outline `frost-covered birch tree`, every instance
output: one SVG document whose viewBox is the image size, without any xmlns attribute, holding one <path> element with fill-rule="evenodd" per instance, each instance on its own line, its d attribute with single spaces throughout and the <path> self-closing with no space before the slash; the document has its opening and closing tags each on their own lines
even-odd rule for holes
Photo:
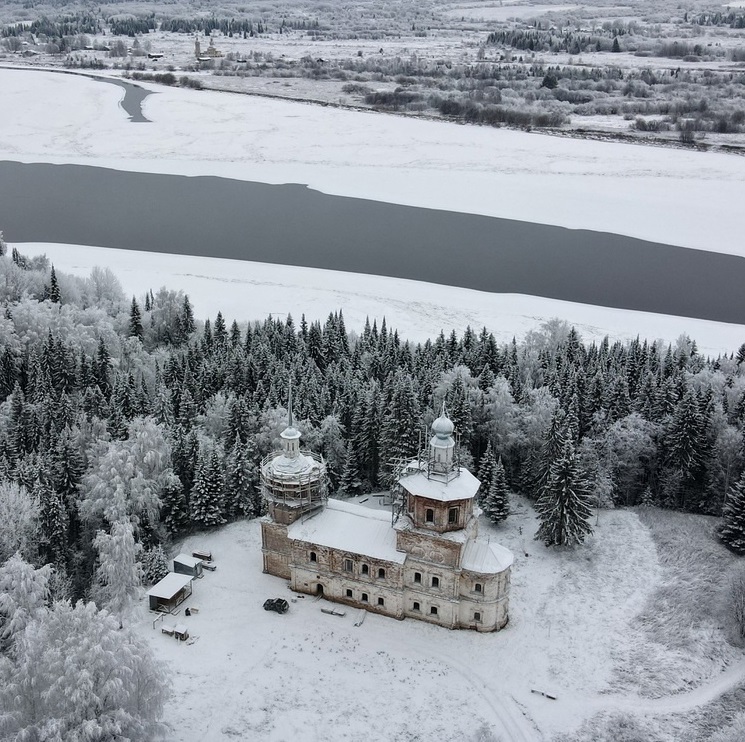
<svg viewBox="0 0 745 742">
<path fill-rule="evenodd" d="M 119 621 L 119 627 L 122 628 L 124 619 L 131 610 L 134 602 L 140 594 L 142 582 L 142 568 L 137 558 L 142 546 L 135 542 L 133 526 L 130 521 L 123 520 L 113 523 L 110 534 L 99 530 L 92 544 L 98 552 L 98 560 L 92 593 L 94 599 L 99 606 L 108 609 Z"/>
<path fill-rule="evenodd" d="M 17 636 L 13 658 L 3 658 L 0 664 L 0 731 L 6 739 L 72 742 L 115 740 L 153 740 L 161 737 L 164 730 L 159 721 L 168 692 L 167 678 L 162 668 L 156 664 L 145 642 L 128 631 L 119 631 L 117 621 L 106 611 L 99 611 L 93 603 L 79 603 L 74 607 L 65 602 L 58 602 L 40 616 L 33 618 Z"/>
</svg>

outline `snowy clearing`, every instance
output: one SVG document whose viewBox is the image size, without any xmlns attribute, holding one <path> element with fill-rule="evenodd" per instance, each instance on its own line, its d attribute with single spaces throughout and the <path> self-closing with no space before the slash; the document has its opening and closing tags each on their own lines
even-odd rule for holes
<svg viewBox="0 0 745 742">
<path fill-rule="evenodd" d="M 156 92 L 145 100 L 144 113 L 151 123 L 133 125 L 117 106 L 123 92 L 88 78 L 40 71 L 0 69 L 5 114 L 0 132 L 0 158 L 17 161 L 86 164 L 146 172 L 217 176 L 271 183 L 302 183 L 325 193 L 623 234 L 664 243 L 735 254 L 745 254 L 739 231 L 741 207 L 745 200 L 745 166 L 738 156 L 568 138 L 356 111 L 233 94 L 147 86 Z"/>
<path fill-rule="evenodd" d="M 323 322 L 331 311 L 343 310 L 348 330 L 361 332 L 366 318 L 385 318 L 389 326 L 398 329 L 401 337 L 415 342 L 437 337 L 440 331 L 462 333 L 468 324 L 477 331 L 486 326 L 500 342 L 509 342 L 513 336 L 521 337 L 551 318 L 559 317 L 576 326 L 586 341 L 601 340 L 606 334 L 613 340 L 627 340 L 637 336 L 673 342 L 684 333 L 695 339 L 701 352 L 713 355 L 734 352 L 745 340 L 745 326 L 578 304 L 551 299 L 513 294 L 497 294 L 408 280 L 335 271 L 232 260 L 51 243 L 15 243 L 19 251 L 30 256 L 46 254 L 57 270 L 87 277 L 94 266 L 109 267 L 119 279 L 127 295 L 141 296 L 149 289 L 166 288 L 185 291 L 191 298 L 198 318 L 214 318 L 219 310 L 229 321 L 261 319 L 270 314 L 283 318 L 290 313 L 297 321 L 304 312 L 308 321 L 317 319 Z"/>
<path fill-rule="evenodd" d="M 241 522 L 187 539 L 174 550 L 211 549 L 218 569 L 195 582 L 194 591 L 177 620 L 187 622 L 194 644 L 182 644 L 152 628 L 152 616 L 143 607 L 138 626 L 159 657 L 169 663 L 175 692 L 165 714 L 175 740 L 219 740 L 225 738 L 379 740 L 539 740 L 572 730 L 599 711 L 625 710 L 654 715 L 694 708 L 717 697 L 742 679 L 745 667 L 738 663 L 721 675 L 715 667 L 700 689 L 671 698 L 641 699 L 634 694 L 611 695 L 614 670 L 633 647 L 652 646 L 633 630 L 634 619 L 660 584 L 662 572 L 649 531 L 630 510 L 602 512 L 595 536 L 577 550 L 549 550 L 531 539 L 537 525 L 531 507 L 517 499 L 510 519 L 499 529 L 482 522 L 482 534 L 503 543 L 515 553 L 510 622 L 504 631 L 486 635 L 445 629 L 409 620 L 400 622 L 369 613 L 361 627 L 354 626 L 358 611 L 348 608 L 344 617 L 322 614 L 324 602 L 298 597 L 285 617 L 261 609 L 266 597 L 292 598 L 285 581 L 262 573 L 258 521 Z M 675 652 L 658 654 L 660 664 L 681 662 Z M 558 695 L 556 702 L 530 692 L 534 689 Z M 197 615 L 183 617 L 186 605 L 199 607 Z"/>
</svg>

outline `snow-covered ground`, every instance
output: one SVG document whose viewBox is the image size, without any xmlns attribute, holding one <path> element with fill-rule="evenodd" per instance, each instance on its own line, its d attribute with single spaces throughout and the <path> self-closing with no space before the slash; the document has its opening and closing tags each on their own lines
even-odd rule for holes
<svg viewBox="0 0 745 742">
<path fill-rule="evenodd" d="M 302 183 L 326 193 L 630 235 L 659 242 L 735 254 L 745 254 L 740 227 L 742 205 L 745 201 L 745 165 L 739 156 L 585 140 L 340 109 L 249 96 L 151 86 L 156 93 L 145 100 L 144 111 L 152 123 L 133 125 L 116 105 L 123 92 L 84 77 L 0 69 L 4 113 L 0 129 L 0 158 L 18 161 L 80 163 L 149 172 L 219 176 L 270 183 Z"/>
<path fill-rule="evenodd" d="M 177 548 L 187 553 L 196 548 L 211 549 L 218 568 L 194 584 L 194 593 L 175 620 L 187 624 L 195 643 L 181 644 L 152 627 L 153 616 L 142 607 L 137 624 L 160 658 L 168 662 L 175 692 L 165 717 L 173 729 L 170 740 L 210 742 L 227 738 L 274 740 L 469 740 L 515 742 L 544 739 L 579 726 L 583 720 L 602 710 L 630 711 L 650 715 L 685 711 L 710 700 L 742 679 L 745 669 L 741 663 L 693 693 L 651 700 L 613 693 L 614 671 L 643 640 L 634 629 L 635 618 L 660 583 L 662 573 L 650 533 L 633 511 L 603 512 L 595 534 L 578 552 L 549 550 L 531 539 L 537 525 L 530 507 L 518 500 L 507 523 L 498 529 L 482 522 L 481 537 L 499 541 L 515 552 L 509 625 L 503 631 L 488 635 L 444 629 L 410 620 L 398 621 L 369 613 L 360 627 L 353 626 L 360 612 L 346 607 L 344 618 L 321 613 L 327 603 L 298 597 L 284 617 L 261 609 L 268 597 L 294 598 L 282 579 L 262 574 L 258 521 L 242 522 L 189 538 Z M 199 613 L 188 618 L 182 614 L 185 606 L 198 606 Z M 530 691 L 543 691 L 559 697 L 555 702 Z"/>
<path fill-rule="evenodd" d="M 262 319 L 270 314 L 283 318 L 290 313 L 297 322 L 303 313 L 308 321 L 325 319 L 331 311 L 343 310 L 347 328 L 360 333 L 366 318 L 386 319 L 389 326 L 397 328 L 402 338 L 417 342 L 436 337 L 440 331 L 462 333 L 468 324 L 477 331 L 486 326 L 500 342 L 509 342 L 514 335 L 519 338 L 555 316 L 575 325 L 585 341 L 600 340 L 607 334 L 612 340 L 626 340 L 639 336 L 673 343 L 682 333 L 691 336 L 703 353 L 714 355 L 736 351 L 745 339 L 745 326 L 601 307 L 515 294 L 498 294 L 394 278 L 253 262 L 49 243 L 17 243 L 18 250 L 30 256 L 46 254 L 57 270 L 87 277 L 94 266 L 108 266 L 118 277 L 126 294 L 141 297 L 151 287 L 155 292 L 161 286 L 183 290 L 190 296 L 198 319 L 214 318 L 220 310 L 229 322 Z"/>
</svg>

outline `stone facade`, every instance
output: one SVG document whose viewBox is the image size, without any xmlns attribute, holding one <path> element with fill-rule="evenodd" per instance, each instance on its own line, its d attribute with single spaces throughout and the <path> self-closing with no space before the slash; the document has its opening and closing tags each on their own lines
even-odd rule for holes
<svg viewBox="0 0 745 742">
<path fill-rule="evenodd" d="M 288 580 L 293 591 L 309 594 L 322 594 L 330 600 L 400 619 L 412 618 L 451 628 L 463 628 L 494 632 L 507 624 L 512 553 L 500 546 L 478 540 L 478 511 L 473 502 L 480 482 L 454 460 L 453 425 L 444 414 L 431 426 L 434 434 L 427 453 L 406 466 L 395 487 L 403 505 L 394 525 L 390 512 L 320 496 L 325 470 L 318 466 L 317 489 L 288 503 L 287 492 L 277 494 L 276 472 L 295 470 L 295 476 L 307 476 L 316 459 L 296 460 L 301 454 L 297 445 L 299 435 L 291 423 L 283 434 L 283 450 L 262 463 L 262 483 L 269 513 L 261 522 L 264 571 Z M 285 506 L 277 507 L 283 497 Z"/>
</svg>

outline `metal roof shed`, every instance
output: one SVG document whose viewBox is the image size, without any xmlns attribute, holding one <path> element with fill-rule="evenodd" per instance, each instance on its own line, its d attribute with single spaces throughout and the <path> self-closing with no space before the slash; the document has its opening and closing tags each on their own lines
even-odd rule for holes
<svg viewBox="0 0 745 742">
<path fill-rule="evenodd" d="M 203 560 L 183 553 L 173 558 L 173 569 L 175 573 L 183 574 L 198 578 L 203 577 Z"/>
<path fill-rule="evenodd" d="M 162 579 L 151 588 L 147 592 L 150 610 L 158 610 L 162 607 L 169 611 L 173 610 L 192 594 L 192 577 L 188 575 L 178 574 L 171 572 Z"/>
</svg>

